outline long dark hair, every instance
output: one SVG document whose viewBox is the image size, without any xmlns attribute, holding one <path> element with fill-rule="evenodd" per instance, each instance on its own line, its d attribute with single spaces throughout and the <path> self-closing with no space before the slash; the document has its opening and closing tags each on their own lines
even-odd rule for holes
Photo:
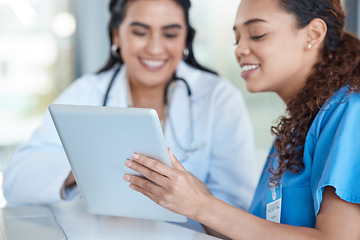
<svg viewBox="0 0 360 240">
<path fill-rule="evenodd" d="M 189 18 L 189 10 L 191 6 L 190 0 L 173 0 L 177 3 L 182 7 L 184 14 L 186 24 L 187 28 L 186 45 L 188 52 L 187 56 L 183 59 L 186 63 L 198 69 L 215 74 L 217 73 L 199 64 L 196 60 L 193 51 L 193 41 L 195 36 L 195 32 L 194 28 L 190 25 Z M 108 27 L 109 41 L 110 39 L 110 46 L 113 44 L 112 39 L 112 33 L 114 29 L 117 29 L 124 19 L 126 14 L 127 8 L 129 3 L 137 0 L 111 0 L 109 6 L 109 10 L 111 14 L 110 21 Z M 99 73 L 106 71 L 112 68 L 117 64 L 120 66 L 123 64 L 123 59 L 122 61 L 121 56 L 117 57 L 113 56 L 110 51 L 109 58 L 107 62 L 98 72 Z"/>
<path fill-rule="evenodd" d="M 289 170 L 294 173 L 298 173 L 304 168 L 303 155 L 306 136 L 311 125 L 315 117 L 327 100 L 340 88 L 345 86 L 349 86 L 348 91 L 350 95 L 353 91 L 359 93 L 360 79 L 360 42 L 358 38 L 344 30 L 345 16 L 341 6 L 340 0 L 278 0 L 281 7 L 287 12 L 294 15 L 297 20 L 297 27 L 302 28 L 308 25 L 312 19 L 317 18 L 324 20 L 327 26 L 327 31 L 324 42 L 323 48 L 320 54 L 320 58 L 313 68 L 313 72 L 308 78 L 305 85 L 299 92 L 287 105 L 287 115 L 280 117 L 278 126 L 273 126 L 271 130 L 277 137 L 274 144 L 279 160 L 279 164 L 277 169 L 270 168 L 270 171 L 273 175 L 271 181 L 277 181 L 281 178 L 282 174 Z"/>
</svg>

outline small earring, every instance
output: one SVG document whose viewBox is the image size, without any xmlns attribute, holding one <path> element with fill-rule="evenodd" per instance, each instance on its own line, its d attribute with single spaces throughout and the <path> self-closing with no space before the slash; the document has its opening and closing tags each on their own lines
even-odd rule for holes
<svg viewBox="0 0 360 240">
<path fill-rule="evenodd" d="M 120 49 L 118 48 L 116 44 L 113 44 L 111 47 L 111 52 L 112 56 L 118 59 L 120 59 L 120 57 L 119 53 Z"/>
<path fill-rule="evenodd" d="M 186 47 L 183 51 L 184 59 L 186 59 L 188 57 L 189 53 L 188 47 L 187 49 Z"/>
<path fill-rule="evenodd" d="M 310 49 L 312 47 L 311 43 L 310 45 L 309 43 L 307 47 Z"/>
</svg>

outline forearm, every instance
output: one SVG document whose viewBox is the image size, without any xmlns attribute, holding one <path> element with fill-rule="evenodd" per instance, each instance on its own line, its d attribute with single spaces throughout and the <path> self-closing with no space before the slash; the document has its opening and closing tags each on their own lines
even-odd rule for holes
<svg viewBox="0 0 360 240">
<path fill-rule="evenodd" d="M 230 240 L 231 239 L 226 236 L 220 233 L 209 227 L 205 225 L 202 225 L 202 226 L 207 234 L 218 238 L 226 240 Z"/>
<path fill-rule="evenodd" d="M 17 156 L 11 162 L 4 172 L 4 180 L 3 185 L 4 191 L 4 195 L 7 201 L 11 203 L 46 203 L 60 200 L 60 190 L 64 182 L 70 171 L 70 168 L 65 159 L 60 162 L 60 157 L 55 154 L 51 155 L 46 153 L 38 154 L 27 152 Z"/>
<path fill-rule="evenodd" d="M 298 227 L 271 222 L 255 216 L 240 209 L 236 208 L 217 199 L 215 197 L 209 196 L 206 201 L 196 213 L 194 220 L 198 221 L 210 228 L 232 239 L 300 239 L 323 239 L 322 235 L 319 230 L 312 228 Z"/>
</svg>

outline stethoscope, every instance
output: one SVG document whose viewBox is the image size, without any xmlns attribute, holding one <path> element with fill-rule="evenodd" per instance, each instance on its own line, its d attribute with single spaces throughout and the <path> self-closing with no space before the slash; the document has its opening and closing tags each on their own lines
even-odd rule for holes
<svg viewBox="0 0 360 240">
<path fill-rule="evenodd" d="M 194 134 L 193 111 L 193 105 L 191 99 L 191 94 L 192 96 L 191 90 L 188 83 L 187 82 L 184 78 L 176 77 L 176 75 L 174 75 L 174 77 L 167 84 L 165 90 L 166 94 L 165 95 L 165 105 L 169 104 L 168 103 L 169 96 L 169 92 L 168 90 L 171 84 L 176 81 L 180 81 L 184 83 L 186 87 L 189 100 L 189 109 L 190 131 L 190 143 L 188 147 L 187 147 L 180 143 L 180 142 L 176 135 L 175 129 L 172 122 L 170 115 L 168 115 L 168 117 L 170 128 L 173 134 L 174 139 L 177 145 L 181 150 L 185 152 L 185 156 L 181 159 L 179 159 L 181 163 L 182 162 L 183 162 L 190 158 L 191 155 L 195 152 L 202 148 L 207 144 L 205 142 L 201 143 L 203 144 L 195 145 L 194 140 Z M 105 94 L 103 100 L 103 105 L 101 106 L 106 106 L 107 104 L 109 93 L 118 74 L 120 70 L 120 67 L 115 70 L 115 71 L 109 83 Z"/>
</svg>

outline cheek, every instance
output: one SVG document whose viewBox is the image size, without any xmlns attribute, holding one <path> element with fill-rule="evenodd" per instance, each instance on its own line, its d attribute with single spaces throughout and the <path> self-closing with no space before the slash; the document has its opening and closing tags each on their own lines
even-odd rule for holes
<svg viewBox="0 0 360 240">
<path fill-rule="evenodd" d="M 140 48 L 141 48 L 146 45 L 146 43 L 144 39 L 130 35 L 128 35 L 122 39 L 122 46 L 130 51 L 135 51 Z"/>
<path fill-rule="evenodd" d="M 174 58 L 178 60 L 181 60 L 183 58 L 184 54 L 184 48 L 180 47 L 182 48 L 176 47 L 178 48 L 172 48 L 172 49 L 171 53 Z"/>
<path fill-rule="evenodd" d="M 139 41 L 139 39 L 131 38 L 126 38 L 128 39 L 123 39 L 122 42 L 120 52 L 121 52 L 121 56 L 124 62 L 129 63 L 129 61 L 138 55 L 142 48 L 143 50 L 144 46 L 144 42 L 143 41 Z"/>
<path fill-rule="evenodd" d="M 268 70 L 266 71 L 279 71 L 279 69 L 283 67 L 287 64 L 291 64 L 294 52 L 294 51 L 288 43 L 279 40 L 275 40 L 271 42 L 267 42 L 267 43 L 260 46 L 257 46 L 256 51 L 258 52 L 258 56 L 260 59 L 262 66 Z"/>
<path fill-rule="evenodd" d="M 184 50 L 185 48 L 185 40 L 183 39 L 178 39 L 174 40 L 170 40 L 165 43 L 166 45 L 166 47 L 171 54 L 178 59 L 182 59 Z"/>
</svg>

